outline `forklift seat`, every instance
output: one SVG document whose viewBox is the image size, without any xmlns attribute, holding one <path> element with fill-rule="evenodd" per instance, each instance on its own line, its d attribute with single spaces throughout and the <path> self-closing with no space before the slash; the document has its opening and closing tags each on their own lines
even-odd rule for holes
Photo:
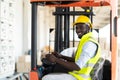
<svg viewBox="0 0 120 80">
<path fill-rule="evenodd" d="M 90 75 L 91 75 L 92 80 L 102 80 L 103 78 L 103 67 L 105 60 L 104 58 L 100 57 L 100 58 L 93 68 L 93 70 L 92 70 Z"/>
</svg>

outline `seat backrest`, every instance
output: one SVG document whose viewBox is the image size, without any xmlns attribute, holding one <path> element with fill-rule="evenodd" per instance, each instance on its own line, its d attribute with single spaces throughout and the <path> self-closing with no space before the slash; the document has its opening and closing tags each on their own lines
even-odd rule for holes
<svg viewBox="0 0 120 80">
<path fill-rule="evenodd" d="M 101 57 L 98 61 L 93 68 L 93 70 L 92 70 L 90 75 L 91 75 L 92 80 L 102 80 L 103 76 L 102 74 L 103 72 L 103 67 L 105 59 Z"/>
</svg>

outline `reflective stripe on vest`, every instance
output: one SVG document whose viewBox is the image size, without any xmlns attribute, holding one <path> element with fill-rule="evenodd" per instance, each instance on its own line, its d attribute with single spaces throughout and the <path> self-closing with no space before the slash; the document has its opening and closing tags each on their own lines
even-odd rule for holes
<svg viewBox="0 0 120 80">
<path fill-rule="evenodd" d="M 81 54 L 82 50 L 83 47 L 86 42 L 90 41 L 94 42 L 97 46 L 97 48 L 96 55 L 87 62 L 86 66 L 82 68 L 78 71 L 69 72 L 69 74 L 73 75 L 77 80 L 91 80 L 90 75 L 89 77 L 91 70 L 92 70 L 94 66 L 97 62 L 100 57 L 100 52 L 99 43 L 98 45 L 97 41 L 94 40 L 91 32 L 89 33 L 88 33 L 81 38 L 83 39 L 81 39 L 77 49 L 75 57 L 75 61 L 77 61 L 79 58 Z"/>
</svg>

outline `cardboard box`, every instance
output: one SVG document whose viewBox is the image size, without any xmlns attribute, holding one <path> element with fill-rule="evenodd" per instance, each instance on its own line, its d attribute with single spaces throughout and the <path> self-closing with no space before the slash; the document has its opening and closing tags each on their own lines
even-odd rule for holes
<svg viewBox="0 0 120 80">
<path fill-rule="evenodd" d="M 23 63 L 25 62 L 17 62 L 17 72 L 30 72 L 31 68 L 31 63 L 29 62 Z"/>
<path fill-rule="evenodd" d="M 106 38 L 100 38 L 99 41 L 99 43 L 101 47 L 101 49 L 107 49 L 108 47 L 106 42 Z"/>
<path fill-rule="evenodd" d="M 22 55 L 24 56 L 20 56 L 18 59 L 17 66 L 16 65 L 17 71 L 18 72 L 30 72 L 31 68 L 31 56 L 29 55 Z"/>
<path fill-rule="evenodd" d="M 31 56 L 29 55 L 22 55 L 24 56 L 20 56 L 18 59 L 18 62 L 23 62 L 23 63 L 27 62 L 31 62 Z"/>
<path fill-rule="evenodd" d="M 118 55 L 120 58 L 120 48 L 118 48 Z"/>
</svg>

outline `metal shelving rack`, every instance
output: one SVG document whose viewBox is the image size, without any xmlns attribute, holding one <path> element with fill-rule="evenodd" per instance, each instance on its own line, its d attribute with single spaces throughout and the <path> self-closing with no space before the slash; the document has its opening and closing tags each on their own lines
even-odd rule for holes
<svg viewBox="0 0 120 80">
<path fill-rule="evenodd" d="M 11 75 L 14 74 L 15 70 L 15 63 L 14 48 L 14 29 L 15 25 L 14 21 L 15 13 L 14 8 L 15 8 L 14 4 L 15 0 L 0 0 L 0 79 Z"/>
</svg>

